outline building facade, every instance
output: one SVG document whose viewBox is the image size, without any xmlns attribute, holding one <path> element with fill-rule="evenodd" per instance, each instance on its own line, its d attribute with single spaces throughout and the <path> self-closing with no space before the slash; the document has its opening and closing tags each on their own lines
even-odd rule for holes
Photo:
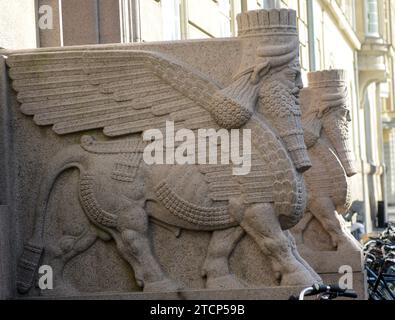
<svg viewBox="0 0 395 320">
<path fill-rule="evenodd" d="M 359 172 L 352 180 L 352 195 L 361 218 L 364 222 L 368 231 L 381 226 L 389 217 L 395 204 L 395 162 L 394 51 L 393 45 L 395 38 L 393 23 L 395 18 L 395 2 L 391 0 L 28 0 L 0 1 L 0 47 L 8 49 L 19 49 L 37 47 L 53 47 L 91 44 L 166 41 L 234 36 L 237 32 L 236 15 L 243 11 L 262 8 L 285 7 L 297 10 L 300 39 L 300 57 L 306 85 L 306 72 L 325 69 L 346 69 L 348 77 L 349 96 L 352 107 L 352 146 Z"/>
</svg>

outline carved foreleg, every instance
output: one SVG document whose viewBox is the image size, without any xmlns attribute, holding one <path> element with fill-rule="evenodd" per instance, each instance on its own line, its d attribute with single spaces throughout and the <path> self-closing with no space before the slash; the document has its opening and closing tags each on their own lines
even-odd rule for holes
<svg viewBox="0 0 395 320">
<path fill-rule="evenodd" d="M 330 235 L 333 247 L 337 248 L 342 245 L 350 245 L 354 247 L 358 250 L 360 250 L 360 246 L 350 233 L 348 231 L 343 222 L 342 224 L 342 219 L 337 212 L 332 200 L 330 197 L 321 197 L 309 200 L 308 206 L 313 215 L 314 215 L 324 228 Z"/>
<path fill-rule="evenodd" d="M 310 212 L 308 211 L 306 211 L 303 216 L 301 220 L 291 229 L 297 245 L 301 245 L 304 243 L 303 234 L 310 222 L 312 218 L 312 216 Z"/>
<path fill-rule="evenodd" d="M 293 253 L 292 244 L 287 236 L 282 230 L 279 222 L 272 205 L 268 204 L 256 204 L 247 209 L 241 225 L 246 232 L 254 239 L 264 253 L 270 260 L 272 268 L 281 285 L 285 286 L 310 285 L 318 280 L 313 277 L 308 269 L 301 263 L 297 260 Z"/>
<path fill-rule="evenodd" d="M 348 240 L 348 241 L 353 247 L 359 251 L 362 249 L 362 246 L 360 242 L 353 236 L 349 230 L 346 225 L 346 222 L 343 216 L 342 215 L 337 213 L 336 216 L 341 226 L 345 236 Z"/>
<path fill-rule="evenodd" d="M 202 275 L 207 277 L 206 287 L 212 289 L 234 289 L 247 287 L 245 283 L 244 283 L 234 275 L 230 273 L 229 264 L 229 258 L 234 249 L 244 234 L 244 230 L 239 227 L 232 228 L 213 232 L 208 249 L 204 265 L 202 269 Z"/>
<path fill-rule="evenodd" d="M 123 210 L 118 219 L 118 228 L 119 234 L 113 234 L 117 244 L 118 248 L 123 256 L 131 265 L 135 272 L 137 283 L 144 288 L 144 291 L 177 291 L 181 288 L 177 283 L 173 281 L 166 276 L 158 262 L 152 253 L 151 246 L 148 236 L 148 218 L 147 213 L 141 208 L 136 206 L 132 206 L 126 210 Z"/>
<path fill-rule="evenodd" d="M 315 280 L 316 283 L 320 283 L 323 281 L 320 277 L 314 270 L 300 255 L 297 249 L 297 247 L 295 239 L 292 234 L 289 230 L 284 231 L 284 233 L 288 238 L 289 244 L 290 242 L 292 252 L 295 258 L 309 271 L 311 275 Z"/>
</svg>

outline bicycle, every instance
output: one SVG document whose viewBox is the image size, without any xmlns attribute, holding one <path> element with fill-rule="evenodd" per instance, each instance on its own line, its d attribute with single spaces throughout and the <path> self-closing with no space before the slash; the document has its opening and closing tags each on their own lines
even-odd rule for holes
<svg viewBox="0 0 395 320">
<path fill-rule="evenodd" d="M 305 297 L 310 296 L 317 296 L 317 300 L 333 300 L 337 298 L 342 297 L 350 298 L 354 299 L 358 298 L 357 293 L 353 290 L 346 289 L 341 287 L 337 285 L 325 285 L 316 283 L 311 286 L 306 288 L 301 291 L 298 297 L 291 296 L 289 300 L 304 300 Z"/>
<path fill-rule="evenodd" d="M 365 253 L 365 268 L 367 272 L 367 277 L 369 296 L 371 300 L 395 300 L 395 246 L 383 244 L 382 241 L 377 241 L 376 246 L 372 248 L 370 243 Z"/>
<path fill-rule="evenodd" d="M 371 237 L 369 241 L 364 245 L 365 269 L 367 273 L 367 277 L 369 297 L 372 300 L 395 300 L 395 226 L 389 224 L 387 228 L 377 237 Z"/>
</svg>

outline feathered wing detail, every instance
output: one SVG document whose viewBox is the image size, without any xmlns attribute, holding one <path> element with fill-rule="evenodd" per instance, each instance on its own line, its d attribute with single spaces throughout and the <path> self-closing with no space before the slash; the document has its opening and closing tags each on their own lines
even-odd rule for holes
<svg viewBox="0 0 395 320">
<path fill-rule="evenodd" d="M 120 50 L 116 51 L 90 51 L 60 52 L 10 55 L 7 60 L 14 88 L 18 93 L 17 97 L 23 113 L 34 116 L 34 122 L 39 125 L 53 125 L 53 130 L 59 134 L 63 134 L 101 128 L 108 137 L 141 132 L 147 129 L 163 127 L 166 120 L 172 121 L 186 128 L 197 126 L 209 127 L 216 123 L 210 114 L 213 104 L 213 98 L 220 87 L 201 73 L 158 53 L 153 52 Z"/>
<path fill-rule="evenodd" d="M 295 171 L 292 162 L 287 154 L 285 149 L 278 139 L 265 123 L 256 117 L 252 117 L 250 121 L 242 128 L 251 130 L 251 170 L 247 175 L 236 176 L 232 174 L 232 167 L 223 165 L 209 166 L 200 166 L 200 171 L 205 174 L 205 179 L 209 186 L 211 199 L 215 201 L 226 201 L 232 198 L 241 198 L 246 205 L 256 203 L 266 203 L 270 202 L 274 203 L 276 211 L 285 227 L 289 228 L 296 224 L 304 212 L 306 205 L 305 196 L 305 186 L 301 175 Z"/>
<path fill-rule="evenodd" d="M 309 171 L 305 173 L 305 180 L 308 191 L 317 195 L 317 197 L 325 197 L 329 195 L 333 200 L 339 212 L 344 212 L 350 207 L 351 203 L 350 192 L 351 192 L 349 182 L 345 171 L 338 157 L 332 149 L 324 142 L 318 141 L 313 147 L 309 149 L 309 155 L 312 161 L 313 167 Z"/>
<path fill-rule="evenodd" d="M 210 198 L 214 201 L 227 201 L 234 197 L 242 197 L 245 203 L 274 202 L 280 214 L 286 216 L 296 212 L 298 216 L 303 210 L 304 204 L 300 199 L 303 186 L 294 185 L 297 175 L 284 148 L 272 132 L 259 121 L 251 118 L 251 106 L 245 107 L 246 101 L 253 106 L 255 86 L 249 89 L 248 77 L 242 78 L 228 87 L 223 88 L 196 70 L 160 53 L 135 50 L 87 50 L 77 51 L 26 54 L 15 54 L 8 57 L 9 74 L 11 78 L 24 114 L 34 116 L 33 120 L 38 125 L 53 125 L 53 130 L 59 135 L 95 129 L 103 129 L 104 134 L 111 137 L 140 133 L 151 128 L 164 128 L 166 121 L 174 121 L 176 128 L 185 128 L 195 130 L 202 128 L 244 128 L 252 130 L 252 164 L 250 173 L 244 176 L 233 176 L 233 164 L 223 165 L 199 165 L 199 169 L 209 186 Z M 120 150 L 127 153 L 128 146 L 116 145 L 114 150 Z M 110 146 L 95 147 L 96 152 L 101 152 Z"/>
<path fill-rule="evenodd" d="M 234 164 L 228 165 L 204 165 L 199 167 L 200 171 L 204 174 L 205 180 L 208 184 L 210 192 L 210 198 L 215 201 L 227 201 L 232 198 L 242 198 L 245 204 L 264 202 L 274 202 L 273 187 L 273 174 L 269 169 L 267 164 L 253 145 L 253 149 L 251 156 L 251 167 L 248 174 L 237 176 L 233 174 Z"/>
</svg>

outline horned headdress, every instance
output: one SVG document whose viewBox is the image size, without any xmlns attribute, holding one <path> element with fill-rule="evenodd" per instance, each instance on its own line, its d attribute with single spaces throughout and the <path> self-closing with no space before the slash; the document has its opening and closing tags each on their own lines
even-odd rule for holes
<svg viewBox="0 0 395 320">
<path fill-rule="evenodd" d="M 320 104 L 314 108 L 316 108 L 317 116 L 320 117 L 331 108 L 340 106 L 344 108 L 348 108 L 347 97 L 347 90 L 345 78 L 345 70 L 324 70 L 326 71 L 313 72 L 309 73 L 308 78 L 309 88 L 314 90 L 315 89 L 326 88 L 325 92 L 321 89 L 322 95 L 320 98 Z"/>
<path fill-rule="evenodd" d="M 339 107 L 348 108 L 347 97 L 347 91 L 345 83 L 345 74 L 344 70 L 326 70 L 324 71 L 311 72 L 307 74 L 309 87 L 302 90 L 300 98 L 302 111 L 303 126 L 305 131 L 305 142 L 308 147 L 313 146 L 320 136 L 322 127 L 322 122 L 321 120 L 324 114 L 334 107 Z"/>
<path fill-rule="evenodd" d="M 216 108 L 216 110 L 222 111 L 216 116 L 217 122 L 221 123 L 225 128 L 231 128 L 234 120 L 230 119 L 232 114 L 231 110 L 238 110 L 241 108 L 232 106 L 233 103 L 243 107 L 245 111 L 241 119 L 245 122 L 239 124 L 242 125 L 247 121 L 255 108 L 260 88 L 259 83 L 270 70 L 289 64 L 297 58 L 299 53 L 299 43 L 296 25 L 296 13 L 294 10 L 282 9 L 273 9 L 269 10 L 259 10 L 242 13 L 237 16 L 237 21 L 239 30 L 238 35 L 241 41 L 241 62 L 237 71 L 234 76 L 230 85 L 220 91 L 217 95 L 218 101 L 224 101 L 223 108 Z M 224 117 L 224 113 L 228 115 Z"/>
<path fill-rule="evenodd" d="M 344 167 L 348 176 L 351 176 L 357 172 L 354 166 L 352 154 L 349 143 L 349 137 L 348 126 L 346 122 L 337 120 L 335 116 L 332 116 L 331 111 L 344 110 L 348 121 L 351 121 L 350 114 L 350 105 L 348 98 L 346 80 L 346 74 L 344 70 L 326 70 L 324 71 L 312 72 L 308 74 L 308 80 L 309 84 L 308 88 L 303 90 L 301 94 L 302 118 L 305 135 L 305 141 L 309 148 L 317 141 L 321 134 L 322 126 L 324 126 L 326 133 L 333 144 Z"/>
</svg>

